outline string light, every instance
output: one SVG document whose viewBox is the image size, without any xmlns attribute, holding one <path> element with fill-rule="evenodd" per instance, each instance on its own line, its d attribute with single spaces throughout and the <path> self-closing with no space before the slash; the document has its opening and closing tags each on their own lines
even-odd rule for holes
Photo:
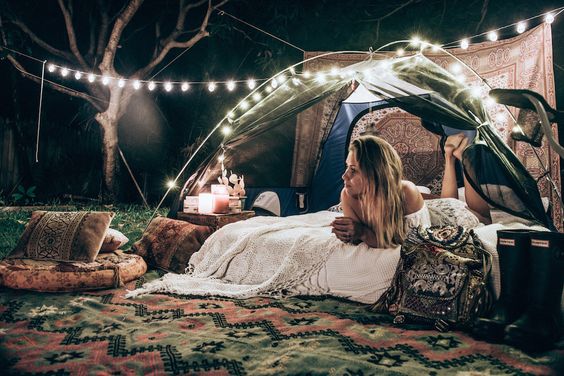
<svg viewBox="0 0 564 376">
<path fill-rule="evenodd" d="M 147 86 L 150 91 L 152 91 L 156 88 L 156 84 L 154 82 L 150 81 Z"/>
<path fill-rule="evenodd" d="M 400 57 L 404 55 L 405 51 L 403 48 L 399 48 L 396 52 L 397 56 L 401 56 Z"/>
<path fill-rule="evenodd" d="M 169 92 L 171 91 L 173 87 L 171 82 L 165 82 L 164 86 L 165 90 L 165 91 Z"/>
<path fill-rule="evenodd" d="M 74 76 L 76 80 L 80 80 L 82 76 L 82 73 L 78 71 L 76 72 L 75 72 Z"/>
<path fill-rule="evenodd" d="M 207 86 L 209 92 L 214 92 L 216 88 L 216 84 L 213 82 L 212 82 L 208 84 L 208 88 Z"/>
<path fill-rule="evenodd" d="M 496 31 L 490 31 L 489 33 L 488 31 L 487 37 L 490 41 L 494 42 L 497 41 L 498 37 L 498 35 Z"/>
<path fill-rule="evenodd" d="M 88 76 L 88 80 L 91 84 L 92 83 L 95 81 L 95 75 L 91 73 Z"/>
<path fill-rule="evenodd" d="M 166 184 L 169 189 L 172 189 L 176 187 L 176 184 L 174 180 L 168 180 Z"/>
<path fill-rule="evenodd" d="M 256 87 L 256 81 L 253 79 L 249 79 L 247 82 L 247 85 L 251 91 L 252 90 Z"/>
<path fill-rule="evenodd" d="M 186 82 L 182 82 L 181 86 L 181 90 L 182 92 L 186 92 L 189 88 L 189 84 Z"/>
<path fill-rule="evenodd" d="M 227 136 L 231 134 L 232 130 L 230 126 L 225 125 L 225 126 L 222 127 L 222 130 L 221 130 L 224 135 Z M 223 154 L 222 156 L 221 154 L 221 158 L 220 162 L 223 162 L 224 158 Z"/>
<path fill-rule="evenodd" d="M 61 71 L 61 75 L 62 77 L 66 77 L 68 75 L 69 71 L 67 68 L 62 68 Z"/>
<path fill-rule="evenodd" d="M 133 83 L 133 87 L 135 90 L 139 90 L 141 87 L 141 82 L 139 80 L 135 80 Z"/>
<path fill-rule="evenodd" d="M 460 43 L 460 47 L 465 50 L 469 47 L 469 43 L 468 39 L 462 39 Z"/>
<path fill-rule="evenodd" d="M 520 34 L 521 34 L 525 31 L 527 26 L 526 22 L 522 21 L 521 21 L 517 23 L 516 27 L 516 31 Z"/>
<path fill-rule="evenodd" d="M 545 17 L 545 22 L 548 24 L 552 24 L 554 22 L 555 18 L 554 14 L 551 13 L 547 13 Z"/>
<path fill-rule="evenodd" d="M 110 77 L 106 76 L 103 76 L 102 80 L 102 84 L 104 85 L 108 85 L 110 81 Z"/>
<path fill-rule="evenodd" d="M 123 88 L 125 85 L 125 80 L 123 79 L 119 79 L 118 82 L 118 87 Z"/>
<path fill-rule="evenodd" d="M 227 82 L 226 86 L 229 91 L 233 91 L 234 90 L 236 85 L 234 81 L 232 80 L 231 80 Z"/>
<path fill-rule="evenodd" d="M 259 102 L 262 98 L 262 96 L 257 92 L 255 92 L 252 97 L 254 101 L 255 100 L 257 102 Z"/>
<path fill-rule="evenodd" d="M 52 73 L 56 70 L 56 66 L 53 64 L 49 64 L 48 66 L 48 70 L 51 74 Z"/>
</svg>

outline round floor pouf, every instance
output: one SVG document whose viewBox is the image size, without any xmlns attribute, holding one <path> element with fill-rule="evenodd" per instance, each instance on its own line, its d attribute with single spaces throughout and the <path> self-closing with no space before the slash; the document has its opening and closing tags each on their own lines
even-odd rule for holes
<svg viewBox="0 0 564 376">
<path fill-rule="evenodd" d="M 6 259 L 0 262 L 0 285 L 16 289 L 22 289 L 45 292 L 59 292 L 93 290 L 98 289 L 116 288 L 143 275 L 148 268 L 142 257 L 118 250 L 114 252 L 99 254 L 93 263 L 41 261 L 28 259 Z"/>
</svg>

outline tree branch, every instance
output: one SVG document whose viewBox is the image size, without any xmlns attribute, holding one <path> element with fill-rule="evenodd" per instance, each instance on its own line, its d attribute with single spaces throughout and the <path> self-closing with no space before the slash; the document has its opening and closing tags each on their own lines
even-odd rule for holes
<svg viewBox="0 0 564 376">
<path fill-rule="evenodd" d="M 489 0 L 484 0 L 481 10 L 481 16 L 480 20 L 477 25 L 475 29 L 475 32 L 478 32 L 487 14 L 489 4 Z"/>
<path fill-rule="evenodd" d="M 29 29 L 25 23 L 18 19 L 9 21 L 19 28 L 35 43 L 40 47 L 44 49 L 51 54 L 62 58 L 68 61 L 74 61 L 74 57 L 71 53 L 64 51 L 58 49 L 52 46 L 39 37 Z"/>
<path fill-rule="evenodd" d="M 156 66 L 162 62 L 170 50 L 174 48 L 180 48 L 189 49 L 202 39 L 209 36 L 209 32 L 206 30 L 208 25 L 211 14 L 219 7 L 225 4 L 229 0 L 223 0 L 214 6 L 212 4 L 212 0 L 206 0 L 208 3 L 208 7 L 205 15 L 196 34 L 186 41 L 182 42 L 175 39 L 175 38 L 184 33 L 183 29 L 174 29 L 171 33 L 165 40 L 162 48 L 156 57 L 155 57 L 144 67 L 135 72 L 134 77 L 144 77 L 150 73 Z M 184 19 L 188 10 L 193 8 L 197 5 L 201 5 L 206 1 L 199 1 L 199 2 L 187 5 L 179 8 L 179 17 L 177 20 L 177 28 L 179 25 L 184 26 Z M 183 18 L 182 22 L 179 21 L 181 14 Z"/>
<path fill-rule="evenodd" d="M 87 70 L 89 68 L 78 48 L 75 31 L 72 20 L 71 10 L 66 8 L 63 0 L 58 0 L 58 3 L 64 18 L 68 38 L 69 46 L 71 51 L 82 68 L 82 69 Z"/>
<path fill-rule="evenodd" d="M 100 9 L 100 17 L 101 21 L 100 28 L 98 35 L 98 43 L 96 48 L 96 52 L 94 58 L 94 64 L 101 60 L 104 50 L 105 43 L 108 37 L 109 28 L 110 20 L 109 14 L 108 3 L 101 0 L 98 0 L 98 9 Z"/>
<path fill-rule="evenodd" d="M 89 102 L 97 111 L 101 112 L 106 108 L 99 103 L 105 101 L 95 98 L 87 94 L 64 87 L 56 83 L 46 79 L 42 80 L 51 88 L 65 94 L 75 97 L 83 99 Z M 35 75 L 28 72 L 12 55 L 8 55 L 7 58 L 12 64 L 20 73 L 24 77 L 32 80 L 37 83 L 41 83 L 41 78 Z"/>
<path fill-rule="evenodd" d="M 117 47 L 124 29 L 130 21 L 139 8 L 143 1 L 144 0 L 131 0 L 118 17 L 115 22 L 103 55 L 103 59 L 98 68 L 103 72 L 109 73 L 113 75 L 116 73 L 113 65 Z"/>
</svg>

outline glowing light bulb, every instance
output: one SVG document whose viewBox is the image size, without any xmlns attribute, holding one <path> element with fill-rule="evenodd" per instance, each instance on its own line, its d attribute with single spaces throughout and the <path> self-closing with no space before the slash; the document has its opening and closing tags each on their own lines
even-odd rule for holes
<svg viewBox="0 0 564 376">
<path fill-rule="evenodd" d="M 219 155 L 217 159 L 218 159 L 219 162 L 223 162 L 225 159 L 225 158 L 224 154 L 220 154 L 222 155 Z"/>
<path fill-rule="evenodd" d="M 498 40 L 498 35 L 496 31 L 490 31 L 489 33 L 488 31 L 487 37 L 490 41 L 494 42 Z"/>
<path fill-rule="evenodd" d="M 520 125 L 518 124 L 514 124 L 516 125 L 512 128 L 512 132 L 515 133 L 524 134 L 524 132 Z"/>
<path fill-rule="evenodd" d="M 214 92 L 216 88 L 216 84 L 213 82 L 212 82 L 208 84 L 208 88 L 207 86 L 209 92 Z"/>
<path fill-rule="evenodd" d="M 267 86 L 265 89 L 267 93 L 271 93 L 273 90 L 271 86 Z"/>
<path fill-rule="evenodd" d="M 151 80 L 148 84 L 148 86 L 147 86 L 150 91 L 152 91 L 156 88 L 156 84 L 152 81 Z"/>
<path fill-rule="evenodd" d="M 56 70 L 56 66 L 53 64 L 49 64 L 48 67 L 48 71 L 52 73 Z"/>
<path fill-rule="evenodd" d="M 524 21 L 519 21 L 516 26 L 516 30 L 519 34 L 523 33 L 526 29 L 527 25 Z"/>
<path fill-rule="evenodd" d="M 465 50 L 466 49 L 469 47 L 469 43 L 468 39 L 463 39 L 462 41 L 461 39 L 460 47 Z"/>
<path fill-rule="evenodd" d="M 330 71 L 331 74 L 335 76 L 339 74 L 339 69 L 336 67 L 332 67 Z"/>
<path fill-rule="evenodd" d="M 249 103 L 246 101 L 242 101 L 240 104 L 240 108 L 244 110 L 248 109 L 249 107 Z"/>
<path fill-rule="evenodd" d="M 170 180 L 166 182 L 168 183 L 166 184 L 169 189 L 172 189 L 176 187 L 175 181 L 174 180 Z"/>
<path fill-rule="evenodd" d="M 133 88 L 136 90 L 139 90 L 141 87 L 141 82 L 138 80 L 134 80 L 133 84 Z"/>
<path fill-rule="evenodd" d="M 234 81 L 233 80 L 229 80 L 231 81 L 228 81 L 226 85 L 228 90 L 231 91 L 233 91 L 234 90 L 236 85 Z"/>
<path fill-rule="evenodd" d="M 227 136 L 232 133 L 232 128 L 229 126 L 226 125 L 222 127 L 222 133 L 226 136 Z"/>
<path fill-rule="evenodd" d="M 88 81 L 91 83 L 95 81 L 95 75 L 91 73 L 88 76 Z"/>
<path fill-rule="evenodd" d="M 104 85 L 108 85 L 110 82 L 110 77 L 106 76 L 103 76 L 102 80 L 102 84 Z"/>
<path fill-rule="evenodd" d="M 67 68 L 62 68 L 60 74 L 61 72 L 61 76 L 66 77 L 68 75 L 69 71 Z"/>
<path fill-rule="evenodd" d="M 278 83 L 276 79 L 273 79 L 270 84 L 270 86 L 274 89 L 276 89 L 278 87 Z"/>
<path fill-rule="evenodd" d="M 172 83 L 167 81 L 164 85 L 165 91 L 169 92 L 171 91 L 173 87 Z"/>
<path fill-rule="evenodd" d="M 307 71 L 306 71 L 303 73 L 305 79 L 306 78 L 310 78 L 311 76 L 311 72 Z"/>
<path fill-rule="evenodd" d="M 82 73 L 78 71 L 76 72 L 75 72 L 74 76 L 76 80 L 80 80 L 81 76 L 82 78 Z"/>
<path fill-rule="evenodd" d="M 318 72 L 320 73 L 317 73 L 316 77 L 316 81 L 321 82 L 319 83 L 324 83 L 326 80 L 325 74 L 321 73 L 323 72 Z"/>
<path fill-rule="evenodd" d="M 251 91 L 252 90 L 256 87 L 256 81 L 253 79 L 249 79 L 247 82 L 247 85 Z"/>
<path fill-rule="evenodd" d="M 293 77 L 295 78 L 292 78 L 292 83 L 296 86 L 298 86 L 301 82 L 297 77 Z"/>
<path fill-rule="evenodd" d="M 279 84 L 281 85 L 282 84 L 286 81 L 287 77 L 283 74 L 279 75 L 277 79 L 278 83 Z"/>
<path fill-rule="evenodd" d="M 182 92 L 186 92 L 189 88 L 189 84 L 187 82 L 183 82 L 181 85 L 181 90 Z"/>
<path fill-rule="evenodd" d="M 477 97 L 477 98 L 481 96 L 482 91 L 480 87 L 478 86 L 474 86 L 471 88 L 471 92 L 472 96 Z"/>
<path fill-rule="evenodd" d="M 396 51 L 397 56 L 403 56 L 405 52 L 404 49 L 401 48 Z"/>
<path fill-rule="evenodd" d="M 118 82 L 118 86 L 120 87 L 124 87 L 125 85 L 125 80 L 123 79 L 119 79 Z"/>
<path fill-rule="evenodd" d="M 232 119 L 234 117 L 234 113 L 231 111 L 227 113 L 227 117 L 228 119 Z"/>
<path fill-rule="evenodd" d="M 455 63 L 451 65 L 450 69 L 452 73 L 457 74 L 461 72 L 462 71 L 462 67 L 459 63 Z"/>
<path fill-rule="evenodd" d="M 441 47 L 441 46 L 436 44 L 432 44 L 431 48 L 432 52 L 436 52 L 440 51 Z"/>
<path fill-rule="evenodd" d="M 257 92 L 258 93 L 254 93 L 252 97 L 254 101 L 255 100 L 257 102 L 261 100 L 262 99 L 261 95 Z"/>
<path fill-rule="evenodd" d="M 418 36 L 414 36 L 413 38 L 412 36 L 410 43 L 417 47 L 418 46 L 421 44 L 421 40 Z"/>
<path fill-rule="evenodd" d="M 294 67 L 291 67 L 290 66 L 289 71 L 292 75 L 296 73 L 295 69 Z"/>
<path fill-rule="evenodd" d="M 547 13 L 545 17 L 545 22 L 548 24 L 552 24 L 554 22 L 555 18 L 555 16 L 551 13 Z"/>
</svg>

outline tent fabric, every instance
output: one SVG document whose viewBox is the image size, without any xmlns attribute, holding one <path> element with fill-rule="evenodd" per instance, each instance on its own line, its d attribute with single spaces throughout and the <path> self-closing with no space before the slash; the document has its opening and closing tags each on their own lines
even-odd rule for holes
<svg viewBox="0 0 564 376">
<path fill-rule="evenodd" d="M 483 143 L 498 159 L 496 166 L 506 169 L 505 180 L 492 182 L 487 180 L 493 174 L 473 173 L 469 167 L 480 160 L 481 152 L 464 156 L 469 178 L 482 196 L 494 206 L 507 210 L 514 214 L 547 226 L 551 225 L 550 220 L 546 217 L 535 181 L 500 137 L 482 100 L 473 94 L 469 86 L 461 82 L 449 72 L 421 54 L 401 58 L 379 59 L 372 55 L 365 55 L 364 60 L 338 69 L 316 70 L 311 76 L 301 73 L 282 72 L 261 86 L 253 93 L 261 96 L 262 100 L 250 104 L 250 96 L 232 111 L 232 116 L 224 122 L 230 123 L 234 130 L 233 134 L 224 140 L 228 166 L 247 171 L 246 182 L 258 186 L 271 175 L 279 175 L 278 166 L 264 163 L 265 158 L 276 159 L 273 155 L 274 148 L 293 136 L 296 141 L 292 152 L 294 157 L 289 187 L 310 187 L 322 153 L 322 148 L 326 143 L 341 104 L 352 92 L 357 84 L 361 84 L 371 93 L 412 114 L 439 125 L 434 128 L 438 133 L 444 133 L 445 127 L 478 132 L 473 143 Z M 187 192 L 195 192 L 201 189 L 218 175 L 217 151 L 204 165 L 187 186 Z M 489 184 L 504 184 L 510 191 L 491 195 L 490 191 L 480 188 Z M 297 126 L 292 128 L 292 121 L 298 116 Z M 285 132 L 280 132 L 281 125 L 286 125 Z M 329 152 L 342 154 L 344 149 Z M 492 168 L 482 164 L 481 168 Z"/>
</svg>

